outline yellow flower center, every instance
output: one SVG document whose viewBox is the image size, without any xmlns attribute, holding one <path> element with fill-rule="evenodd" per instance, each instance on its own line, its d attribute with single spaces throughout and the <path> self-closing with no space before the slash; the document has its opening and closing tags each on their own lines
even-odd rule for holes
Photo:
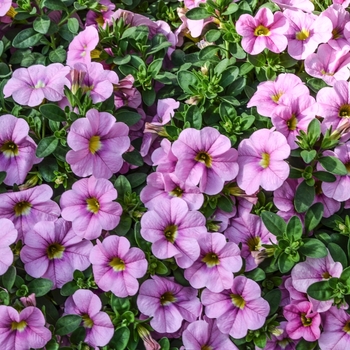
<svg viewBox="0 0 350 350">
<path fill-rule="evenodd" d="M 339 32 L 339 28 L 334 28 L 332 31 L 332 35 L 333 35 L 332 39 L 335 40 L 341 37 L 340 33 Z"/>
<path fill-rule="evenodd" d="M 308 30 L 304 28 L 301 31 L 296 33 L 296 39 L 302 41 L 307 40 L 305 39 L 309 38 L 310 34 L 309 30 Z"/>
<path fill-rule="evenodd" d="M 270 30 L 264 26 L 263 25 L 259 25 L 254 31 L 254 35 L 257 36 L 269 36 L 270 34 Z"/>
<path fill-rule="evenodd" d="M 292 114 L 291 118 L 287 121 L 287 125 L 289 130 L 294 131 L 296 128 L 298 121 L 294 114 Z"/>
<path fill-rule="evenodd" d="M 117 257 L 115 257 L 110 261 L 109 266 L 111 266 L 112 267 L 114 271 L 124 271 L 125 269 L 125 265 L 124 261 Z"/>
<path fill-rule="evenodd" d="M 100 206 L 99 201 L 94 197 L 86 199 L 87 207 L 87 209 L 91 212 L 95 214 L 99 212 Z"/>
<path fill-rule="evenodd" d="M 28 215 L 30 212 L 31 205 L 29 202 L 25 201 L 21 201 L 21 202 L 16 203 L 14 207 L 15 216 Z"/>
<path fill-rule="evenodd" d="M 17 12 L 15 11 L 14 7 L 11 6 L 7 13 L 6 12 L 6 16 L 8 16 L 12 18 L 12 19 L 16 16 Z"/>
<path fill-rule="evenodd" d="M 258 235 L 258 237 L 252 237 L 248 239 L 247 244 L 251 252 L 254 251 L 259 251 L 261 248 L 261 239 Z"/>
<path fill-rule="evenodd" d="M 322 75 L 327 76 L 334 76 L 335 73 L 327 72 L 323 69 L 322 68 L 321 73 Z"/>
<path fill-rule="evenodd" d="M 207 167 L 211 167 L 212 163 L 212 159 L 210 155 L 206 152 L 202 151 L 196 155 L 195 160 L 199 162 L 204 163 Z"/>
<path fill-rule="evenodd" d="M 347 170 L 349 176 L 350 174 L 350 162 L 345 164 L 344 164 Z"/>
<path fill-rule="evenodd" d="M 328 273 L 327 271 L 323 273 L 322 276 L 324 279 L 328 279 L 332 277 L 329 273 L 329 271 Z"/>
<path fill-rule="evenodd" d="M 161 305 L 164 306 L 168 305 L 175 302 L 177 300 L 174 296 L 172 292 L 167 291 L 161 296 L 160 301 Z"/>
<path fill-rule="evenodd" d="M 42 88 L 46 86 L 45 82 L 44 82 L 40 80 L 39 80 L 34 87 L 36 89 Z"/>
<path fill-rule="evenodd" d="M 305 313 L 302 313 L 301 316 L 301 321 L 304 327 L 308 327 L 311 326 L 312 322 L 312 319 L 311 318 L 307 318 Z"/>
<path fill-rule="evenodd" d="M 350 334 L 350 320 L 348 320 L 345 325 L 344 324 L 343 331 L 344 331 L 349 334 Z"/>
<path fill-rule="evenodd" d="M 92 328 L 94 324 L 93 320 L 90 318 L 88 314 L 83 314 L 82 317 L 83 322 L 83 326 L 87 328 Z"/>
<path fill-rule="evenodd" d="M 167 241 L 171 243 L 174 243 L 177 236 L 177 226 L 175 225 L 168 225 L 164 230 L 164 234 Z"/>
<path fill-rule="evenodd" d="M 90 56 L 92 59 L 97 58 L 99 58 L 101 53 L 101 51 L 96 49 L 95 49 L 90 52 Z"/>
<path fill-rule="evenodd" d="M 246 303 L 244 299 L 239 295 L 235 294 L 230 294 L 231 300 L 234 305 L 239 308 L 242 309 L 245 307 L 245 303 Z"/>
<path fill-rule="evenodd" d="M 276 94 L 271 96 L 271 99 L 276 103 L 278 102 L 280 98 L 283 94 L 283 92 L 281 91 L 277 93 Z"/>
<path fill-rule="evenodd" d="M 212 253 L 207 253 L 202 260 L 202 262 L 206 263 L 208 267 L 213 267 L 220 264 L 220 261 L 217 255 L 218 254 Z"/>
<path fill-rule="evenodd" d="M 339 117 L 349 118 L 350 116 L 350 106 L 349 104 L 345 104 L 341 106 L 339 112 Z"/>
<path fill-rule="evenodd" d="M 102 14 L 99 14 L 95 19 L 96 23 L 100 26 L 103 26 L 104 24 L 104 20 Z"/>
<path fill-rule="evenodd" d="M 99 150 L 100 150 L 102 145 L 100 141 L 100 137 L 98 136 L 92 136 L 89 141 L 89 151 L 93 154 L 94 154 Z"/>
<path fill-rule="evenodd" d="M 176 188 L 171 191 L 170 190 L 170 195 L 176 197 L 182 197 L 183 190 L 179 187 L 176 187 Z"/>
<path fill-rule="evenodd" d="M 19 322 L 13 321 L 11 324 L 11 330 L 13 331 L 15 330 L 21 332 L 26 328 L 27 324 L 24 320 L 23 320 Z"/>
<path fill-rule="evenodd" d="M 58 243 L 52 243 L 47 249 L 47 255 L 50 260 L 55 259 L 61 259 L 63 256 L 63 252 L 64 254 L 65 247 Z"/>
<path fill-rule="evenodd" d="M 18 146 L 12 141 L 5 141 L 3 145 L 0 148 L 0 152 L 2 152 L 7 158 L 11 157 L 16 156 L 19 154 Z"/>
<path fill-rule="evenodd" d="M 267 153 L 263 152 L 262 154 L 262 158 L 260 162 L 258 163 L 260 164 L 262 168 L 267 168 L 269 166 L 270 162 L 270 155 Z"/>
<path fill-rule="evenodd" d="M 201 348 L 201 350 L 213 350 L 213 348 L 211 346 L 207 345 L 203 345 Z"/>
</svg>

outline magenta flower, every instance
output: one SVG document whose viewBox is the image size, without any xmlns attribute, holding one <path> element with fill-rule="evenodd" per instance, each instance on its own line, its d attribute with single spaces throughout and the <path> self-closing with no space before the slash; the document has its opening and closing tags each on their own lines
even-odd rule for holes
<svg viewBox="0 0 350 350">
<path fill-rule="evenodd" d="M 117 296 L 123 298 L 136 294 L 139 288 L 139 284 L 137 280 L 145 275 L 148 265 L 145 255 L 139 248 L 130 248 L 130 244 L 127 238 L 115 236 L 109 236 L 101 242 L 97 239 L 97 245 L 92 248 L 90 255 L 90 261 L 92 264 L 94 279 L 99 288 L 105 291 L 110 291 Z"/>
<path fill-rule="evenodd" d="M 231 287 L 233 282 L 233 273 L 239 271 L 242 266 L 242 260 L 240 256 L 240 251 L 236 243 L 226 242 L 225 236 L 220 233 L 208 233 L 202 235 L 200 240 L 198 241 L 201 249 L 200 255 L 197 261 L 192 266 L 185 270 L 184 277 L 190 282 L 191 286 L 197 289 L 207 287 L 210 291 L 218 293 Z"/>
<path fill-rule="evenodd" d="M 229 338 L 230 337 L 226 334 L 221 333 L 217 326 L 217 321 L 204 317 L 204 320 L 201 320 L 190 323 L 183 333 L 182 336 L 184 347 L 183 349 L 190 350 L 215 349 L 238 350 L 238 349 Z"/>
<path fill-rule="evenodd" d="M 130 140 L 128 136 L 129 129 L 127 125 L 121 122 L 116 122 L 115 117 L 106 112 L 101 112 L 94 109 L 88 111 L 85 118 L 81 118 L 74 121 L 70 128 L 67 139 L 68 145 L 73 149 L 67 153 L 66 159 L 75 174 L 82 177 L 93 175 L 97 177 L 109 179 L 112 175 L 120 170 L 123 164 L 122 154 L 127 151 L 130 146 Z"/>
<path fill-rule="evenodd" d="M 259 84 L 257 90 L 250 100 L 246 107 L 250 107 L 256 106 L 258 113 L 264 116 L 270 117 L 274 110 L 280 103 L 280 98 L 285 95 L 289 95 L 295 98 L 299 96 L 309 95 L 309 90 L 303 83 L 299 77 L 293 74 L 289 73 L 283 73 L 278 75 L 275 81 L 269 81 L 263 82 Z"/>
<path fill-rule="evenodd" d="M 66 300 L 64 312 L 66 314 L 74 314 L 82 316 L 82 326 L 85 328 L 86 332 L 85 342 L 92 347 L 103 346 L 107 345 L 113 336 L 114 332 L 114 327 L 110 318 L 107 313 L 101 311 L 102 305 L 100 298 L 90 290 L 79 289 L 71 296 Z"/>
<path fill-rule="evenodd" d="M 67 59 L 67 65 L 73 67 L 75 63 L 82 63 L 87 64 L 91 63 L 91 53 L 96 47 L 99 41 L 99 37 L 97 29 L 93 26 L 88 26 L 73 39 L 68 48 Z"/>
<path fill-rule="evenodd" d="M 198 317 L 201 311 L 201 304 L 197 296 L 197 290 L 190 287 L 184 287 L 174 282 L 172 278 L 162 278 L 155 275 L 151 279 L 147 280 L 141 285 L 137 301 L 137 306 L 142 313 L 150 317 L 153 317 L 150 323 L 153 329 L 158 332 L 165 333 L 163 332 L 171 333 L 176 332 L 181 326 L 183 320 L 190 322 L 194 322 Z"/>
<path fill-rule="evenodd" d="M 39 163 L 42 159 L 37 158 L 35 155 L 36 149 L 36 145 L 33 139 L 28 135 L 29 129 L 28 123 L 23 119 L 15 117 L 9 114 L 0 116 L 0 171 L 6 171 L 6 176 L 4 180 L 4 184 L 11 186 L 15 184 L 22 184 L 33 165 Z"/>
<path fill-rule="evenodd" d="M 128 106 L 134 108 L 138 108 L 142 102 L 142 98 L 140 93 L 134 85 L 135 78 L 130 74 L 124 78 L 120 80 L 116 85 L 115 83 L 114 92 L 114 96 L 115 108 L 119 108 L 123 106 Z"/>
<path fill-rule="evenodd" d="M 45 319 L 40 309 L 32 306 L 26 307 L 19 313 L 17 310 L 10 306 L 0 305 L 0 340 L 1 348 L 5 350 L 27 350 L 31 348 L 39 349 L 45 346 L 52 336 L 50 330 L 45 327 Z"/>
<path fill-rule="evenodd" d="M 73 274 L 74 270 L 78 270 L 82 271 L 90 267 L 89 254 L 93 244 L 89 241 L 83 240 L 75 234 L 71 227 L 71 223 L 67 222 L 60 218 L 55 222 L 42 221 L 36 224 L 25 236 L 24 242 L 25 246 L 21 249 L 20 256 L 25 269 L 28 274 L 35 278 L 43 277 L 51 280 L 54 283 L 52 289 L 60 288 L 66 283 L 73 280 Z"/>
<path fill-rule="evenodd" d="M 90 10 L 87 12 L 86 17 L 86 26 L 94 25 L 96 28 L 100 26 L 105 29 L 107 25 L 110 25 L 112 21 L 112 17 L 114 13 L 115 5 L 108 0 L 100 0 L 98 4 L 102 5 L 100 10 L 97 12 Z"/>
<path fill-rule="evenodd" d="M 6 98 L 10 96 L 20 105 L 27 105 L 31 107 L 37 106 L 41 104 L 45 98 L 50 101 L 60 101 L 64 96 L 64 86 L 70 87 L 70 83 L 66 76 L 70 72 L 70 67 L 65 67 L 59 63 L 54 63 L 46 67 L 42 65 L 34 65 L 27 68 L 19 68 L 14 71 L 11 78 L 4 87 L 4 97 Z"/>
<path fill-rule="evenodd" d="M 231 225 L 226 230 L 224 234 L 228 238 L 230 242 L 233 242 L 238 245 L 241 244 L 241 255 L 245 260 L 245 270 L 248 271 L 252 270 L 258 266 L 253 255 L 254 252 L 260 252 L 266 249 L 261 246 L 264 244 L 271 244 L 271 242 L 276 243 L 277 241 L 275 236 L 267 230 L 259 216 L 251 214 L 246 214 L 231 221 Z"/>
<path fill-rule="evenodd" d="M 288 22 L 281 12 L 272 13 L 271 9 L 265 8 L 260 8 L 254 17 L 248 14 L 242 14 L 236 24 L 237 33 L 243 36 L 242 43 L 243 48 L 248 54 L 255 55 L 261 53 L 266 48 L 273 52 L 278 53 L 284 51 L 287 46 L 287 39 L 284 34 L 288 28 Z"/>
<path fill-rule="evenodd" d="M 60 213 L 60 209 L 57 203 L 51 200 L 53 193 L 52 189 L 48 185 L 44 184 L 29 189 L 17 192 L 0 193 L 0 218 L 7 218 L 12 221 L 15 227 L 18 231 L 18 240 L 23 239 L 27 233 L 32 229 L 34 225 L 40 221 L 56 221 Z"/>
<path fill-rule="evenodd" d="M 285 306 L 283 313 L 288 322 L 286 326 L 286 331 L 289 337 L 296 340 L 302 338 L 303 338 L 307 341 L 312 342 L 320 338 L 320 328 L 321 318 L 319 313 L 312 312 L 312 303 L 307 301 L 303 301 L 296 304 L 292 304 Z"/>
<path fill-rule="evenodd" d="M 152 252 L 158 259 L 165 259 L 174 257 L 178 265 L 183 268 L 191 266 L 195 260 L 199 257 L 200 251 L 198 240 L 202 234 L 207 232 L 205 225 L 205 217 L 200 212 L 194 211 L 190 211 L 185 201 L 179 198 L 174 198 L 170 200 L 166 199 L 162 199 L 158 206 L 144 214 L 141 219 L 141 234 L 144 239 L 152 243 Z"/>
<path fill-rule="evenodd" d="M 80 237 L 88 239 L 93 239 L 98 238 L 101 234 L 102 230 L 113 230 L 119 223 L 122 212 L 121 204 L 112 201 L 117 198 L 117 191 L 111 182 L 105 179 L 97 179 L 92 176 L 78 181 L 73 184 L 72 189 L 63 193 L 60 200 L 60 204 L 62 209 L 62 217 L 68 221 L 72 221 L 72 227 L 74 232 Z"/>
<path fill-rule="evenodd" d="M 202 303 L 205 307 L 205 314 L 211 318 L 217 318 L 217 326 L 222 333 L 227 334 L 237 339 L 244 338 L 247 334 L 248 330 L 256 330 L 263 326 L 270 309 L 268 302 L 260 296 L 261 292 L 259 285 L 255 282 L 243 276 L 237 276 L 233 281 L 231 288 L 220 293 L 214 293 L 204 288 L 201 297 Z"/>
<path fill-rule="evenodd" d="M 231 147 L 231 142 L 226 136 L 222 135 L 215 129 L 211 127 L 206 127 L 200 130 L 190 128 L 186 129 L 181 132 L 178 139 L 173 144 L 172 149 L 173 153 L 178 159 L 175 170 L 175 173 L 180 180 L 196 185 L 199 183 L 199 187 L 202 192 L 212 195 L 217 194 L 223 189 L 224 182 L 233 180 L 236 176 L 238 172 L 237 155 L 237 151 Z"/>
<path fill-rule="evenodd" d="M 284 161 L 290 154 L 290 148 L 284 135 L 276 131 L 265 129 L 261 129 L 254 132 L 249 139 L 243 139 L 239 145 L 238 152 L 239 156 L 238 158 L 239 170 L 237 178 L 237 185 L 249 195 L 254 193 L 259 190 L 259 186 L 266 190 L 271 191 L 278 189 L 289 176 L 289 165 Z"/>
<path fill-rule="evenodd" d="M 321 335 L 318 341 L 319 345 L 322 350 L 340 350 L 347 349 L 350 343 L 350 315 L 345 311 L 336 307 L 331 307 L 327 313 L 322 314 L 322 324 L 323 330 Z"/>
<path fill-rule="evenodd" d="M 1 229 L 0 234 L 0 276 L 4 274 L 8 269 L 8 268 L 13 262 L 13 254 L 11 249 L 9 246 L 16 241 L 18 233 L 14 226 L 14 224 L 9 220 L 3 217 L 0 221 L 0 225 Z"/>
<path fill-rule="evenodd" d="M 332 23 L 330 19 L 326 17 L 318 17 L 312 14 L 306 13 L 299 10 L 295 11 L 287 9 L 288 10 L 283 11 L 289 22 L 289 28 L 286 33 L 286 36 L 288 40 L 288 54 L 295 59 L 300 60 L 307 58 L 310 54 L 314 52 L 319 44 L 328 42 L 332 37 Z"/>
</svg>

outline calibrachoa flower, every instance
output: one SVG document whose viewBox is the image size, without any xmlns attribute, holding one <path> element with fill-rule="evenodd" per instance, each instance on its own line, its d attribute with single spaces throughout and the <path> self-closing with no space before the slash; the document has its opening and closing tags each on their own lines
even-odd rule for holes
<svg viewBox="0 0 350 350">
<path fill-rule="evenodd" d="M 111 291 L 118 297 L 124 298 L 136 294 L 139 288 L 139 284 L 137 278 L 143 277 L 147 270 L 148 264 L 143 251 L 138 248 L 130 248 L 130 244 L 127 238 L 115 236 L 109 236 L 102 241 L 96 240 L 97 245 L 92 248 L 90 255 L 90 261 L 92 264 L 94 279 L 99 288 L 105 291 Z"/>
<path fill-rule="evenodd" d="M 12 4 L 12 0 L 3 0 L 2 2 L 1 0 L 0 7 L 0 16 L 5 16 L 6 14 L 10 9 Z"/>
<path fill-rule="evenodd" d="M 117 191 L 111 182 L 105 179 L 97 179 L 93 176 L 78 181 L 73 184 L 72 189 L 63 193 L 60 200 L 60 204 L 62 209 L 62 217 L 68 221 L 72 221 L 72 226 L 75 233 L 82 238 L 91 239 L 98 238 L 101 234 L 102 230 L 113 230 L 119 223 L 122 212 L 121 204 L 112 201 L 117 198 Z"/>
<path fill-rule="evenodd" d="M 44 184 L 29 189 L 17 192 L 0 193 L 0 218 L 7 218 L 12 221 L 15 227 L 18 231 L 18 240 L 21 239 L 32 229 L 34 225 L 40 221 L 56 221 L 60 213 L 60 209 L 57 203 L 51 200 L 53 193 L 52 189 L 48 185 Z"/>
<path fill-rule="evenodd" d="M 226 136 L 222 135 L 215 129 L 211 127 L 206 127 L 200 130 L 190 128 L 186 129 L 181 132 L 178 139 L 173 143 L 172 152 L 178 159 L 175 170 L 175 173 L 180 180 L 188 182 L 194 185 L 198 184 L 201 191 L 209 195 L 218 194 L 223 188 L 225 181 L 230 181 L 234 179 L 238 172 L 237 155 L 237 151 L 231 147 L 231 142 Z"/>
<path fill-rule="evenodd" d="M 310 12 L 314 11 L 314 7 L 313 3 L 309 0 L 273 0 L 271 1 L 278 5 L 281 9 L 290 9 L 295 10 L 299 9 L 304 11 L 306 12 Z"/>
<path fill-rule="evenodd" d="M 142 313 L 150 317 L 153 317 L 150 323 L 153 329 L 158 332 L 165 333 L 163 332 L 171 333 L 176 332 L 181 326 L 183 320 L 190 322 L 194 322 L 198 317 L 201 311 L 201 304 L 197 296 L 197 290 L 190 287 L 184 287 L 174 282 L 172 278 L 162 278 L 155 275 L 151 279 L 147 280 L 141 285 L 137 301 L 137 306 Z"/>
<path fill-rule="evenodd" d="M 204 320 L 195 321 L 188 325 L 188 327 L 183 331 L 182 337 L 184 345 L 181 349 L 186 350 L 218 350 L 222 349 L 229 350 L 236 350 L 238 349 L 232 342 L 227 334 L 221 333 L 217 326 L 217 321 L 204 317 Z"/>
<path fill-rule="evenodd" d="M 322 350 L 342 350 L 347 349 L 350 343 L 350 315 L 345 311 L 336 307 L 332 307 L 327 313 L 322 314 L 322 324 L 323 330 L 321 335 L 318 341 L 319 345 Z"/>
<path fill-rule="evenodd" d="M 114 327 L 110 318 L 107 313 L 101 311 L 102 305 L 100 298 L 90 290 L 79 289 L 71 296 L 66 300 L 64 312 L 66 314 L 74 314 L 82 316 L 82 325 L 86 331 L 85 342 L 92 347 L 103 346 L 109 343 L 114 333 Z"/>
<path fill-rule="evenodd" d="M 0 340 L 1 348 L 5 350 L 27 350 L 34 347 L 36 349 L 44 347 L 46 343 L 50 340 L 52 336 L 50 330 L 45 327 L 45 319 L 40 309 L 32 306 L 27 307 L 19 313 L 17 310 L 10 306 L 0 305 Z"/>
<path fill-rule="evenodd" d="M 85 118 L 81 118 L 74 121 L 70 128 L 67 139 L 68 145 L 73 149 L 67 153 L 66 159 L 75 174 L 82 177 L 93 175 L 97 177 L 109 179 L 112 175 L 120 170 L 123 164 L 122 154 L 127 151 L 130 146 L 130 140 L 128 136 L 129 129 L 127 125 L 121 122 L 116 122 L 115 117 L 107 112 L 101 112 L 94 109 L 88 111 Z"/>
<path fill-rule="evenodd" d="M 48 66 L 38 65 L 34 65 L 27 68 L 19 68 L 15 70 L 11 78 L 5 86 L 3 91 L 5 99 L 10 96 L 19 104 L 32 107 L 40 105 L 45 98 L 50 101 L 60 101 L 64 96 L 64 86 L 70 87 L 70 83 L 66 76 L 70 72 L 70 67 L 65 67 L 59 63 L 53 63 Z"/>
<path fill-rule="evenodd" d="M 26 234 L 24 240 L 24 246 L 21 250 L 20 255 L 22 261 L 25 269 L 28 274 L 35 278 L 43 277 L 51 280 L 54 283 L 52 289 L 60 288 L 66 283 L 73 280 L 73 274 L 74 270 L 78 270 L 82 271 L 90 266 L 89 258 L 89 254 L 92 248 L 92 242 L 83 240 L 75 234 L 71 227 L 71 223 L 60 218 L 55 222 L 42 221 L 34 225 L 31 231 Z"/>
<path fill-rule="evenodd" d="M 168 173 L 172 173 L 175 169 L 177 162 L 177 158 L 173 153 L 171 147 L 171 143 L 168 139 L 164 138 L 160 143 L 160 147 L 155 150 L 152 154 L 151 159 L 152 157 L 153 165 L 158 167 L 157 168 L 157 172 Z"/>
<path fill-rule="evenodd" d="M 231 242 L 226 242 L 225 236 L 220 233 L 207 233 L 202 235 L 198 242 L 200 246 L 201 250 L 199 258 L 192 266 L 185 270 L 184 277 L 190 282 L 191 286 L 198 289 L 206 287 L 211 291 L 218 293 L 231 287 L 233 282 L 233 272 L 238 272 L 242 266 L 242 260 L 240 256 L 240 251 L 237 245 Z"/>
<path fill-rule="evenodd" d="M 278 53 L 282 52 L 287 46 L 287 39 L 284 34 L 288 28 L 288 22 L 281 12 L 271 13 L 273 12 L 269 9 L 265 7 L 259 9 L 254 18 L 248 14 L 242 14 L 236 24 L 237 33 L 243 36 L 242 43 L 243 49 L 248 53 L 254 55 L 261 53 L 266 48 L 273 52 Z"/>
<path fill-rule="evenodd" d="M 237 185 L 241 188 L 249 195 L 259 190 L 259 186 L 266 190 L 271 191 L 278 189 L 289 176 L 289 165 L 284 161 L 290 154 L 290 148 L 284 135 L 276 131 L 265 129 L 261 129 L 254 132 L 249 139 L 242 140 L 238 148 L 238 158 L 239 170 L 237 178 Z"/>
<path fill-rule="evenodd" d="M 289 337 L 296 340 L 302 338 L 303 338 L 307 341 L 312 342 L 320 338 L 320 327 L 321 319 L 320 314 L 312 311 L 312 303 L 307 301 L 303 301 L 296 304 L 292 304 L 285 306 L 283 313 L 288 322 L 286 326 L 286 331 Z"/>
<path fill-rule="evenodd" d="M 187 268 L 192 265 L 195 260 L 199 257 L 200 251 L 198 240 L 201 239 L 201 235 L 207 232 L 205 225 L 205 217 L 199 211 L 190 211 L 185 201 L 179 198 L 163 199 L 159 201 L 159 205 L 150 210 L 143 215 L 141 219 L 141 234 L 144 239 L 152 243 L 152 251 L 155 256 L 160 259 L 166 259 L 174 257 L 178 265 L 183 268 Z"/>
<path fill-rule="evenodd" d="M 8 269 L 8 268 L 13 262 L 13 254 L 11 249 L 9 246 L 16 241 L 17 235 L 18 234 L 12 222 L 8 219 L 2 218 L 0 221 L 0 228 L 1 226 L 0 235 L 0 276 L 4 274 Z"/>
<path fill-rule="evenodd" d="M 270 309 L 268 302 L 260 296 L 261 292 L 259 285 L 255 282 L 243 276 L 237 276 L 233 281 L 231 288 L 220 293 L 213 293 L 208 289 L 204 289 L 201 296 L 202 303 L 205 307 L 205 314 L 211 318 L 217 318 L 217 326 L 222 333 L 227 334 L 237 339 L 244 338 L 247 334 L 248 330 L 256 330 L 263 326 Z"/>
<path fill-rule="evenodd" d="M 4 180 L 4 184 L 11 186 L 16 183 L 18 185 L 22 184 L 33 165 L 39 163 L 42 159 L 37 158 L 35 154 L 37 146 L 32 138 L 28 136 L 29 126 L 27 122 L 23 119 L 14 117 L 13 115 L 7 114 L 0 117 L 0 171 L 6 171 L 6 176 Z"/>
</svg>

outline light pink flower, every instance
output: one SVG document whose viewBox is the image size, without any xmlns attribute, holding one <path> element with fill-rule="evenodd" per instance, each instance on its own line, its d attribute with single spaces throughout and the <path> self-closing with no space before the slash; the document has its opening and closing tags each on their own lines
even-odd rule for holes
<svg viewBox="0 0 350 350">
<path fill-rule="evenodd" d="M 46 67 L 42 65 L 33 65 L 28 68 L 19 68 L 14 71 L 12 77 L 6 84 L 3 91 L 5 99 L 11 95 L 15 102 L 22 105 L 27 105 L 31 107 L 37 106 L 41 104 L 45 98 L 50 101 L 60 101 L 64 96 L 64 86 L 70 87 L 70 83 L 66 76 L 70 72 L 70 67 L 65 67 L 59 63 L 53 63 Z"/>
<path fill-rule="evenodd" d="M 238 149 L 238 158 L 239 170 L 237 178 L 237 185 L 241 188 L 249 195 L 254 193 L 259 190 L 259 186 L 266 190 L 271 191 L 278 189 L 289 176 L 289 166 L 284 160 L 290 155 L 290 148 L 284 135 L 276 131 L 265 129 L 261 129 L 256 131 L 247 139 L 242 140 Z"/>
<path fill-rule="evenodd" d="M 94 109 L 88 111 L 85 118 L 81 118 L 74 121 L 70 128 L 67 139 L 68 145 L 73 149 L 67 153 L 66 159 L 75 174 L 83 177 L 91 175 L 101 178 L 109 179 L 112 175 L 120 170 L 123 164 L 122 154 L 127 151 L 130 146 L 130 140 L 128 136 L 129 129 L 127 125 L 121 122 L 117 122 L 114 116 L 106 112 L 101 112 Z"/>
<path fill-rule="evenodd" d="M 90 290 L 79 289 L 71 296 L 66 300 L 64 312 L 66 314 L 74 314 L 82 316 L 82 325 L 86 331 L 85 342 L 92 347 L 103 346 L 107 345 L 113 336 L 114 332 L 114 327 L 110 318 L 107 313 L 101 311 L 102 305 L 100 298 Z"/>
<path fill-rule="evenodd" d="M 11 7 L 12 3 L 12 0 L 2 0 L 0 4 L 0 16 L 5 16 L 7 12 L 8 12 Z"/>
<path fill-rule="evenodd" d="M 220 293 L 214 293 L 204 288 L 201 297 L 202 303 L 205 307 L 205 314 L 211 318 L 217 318 L 217 325 L 221 333 L 228 334 L 234 338 L 239 339 L 245 337 L 249 330 L 256 330 L 263 326 L 270 309 L 268 302 L 261 297 L 261 291 L 259 285 L 255 282 L 243 276 L 239 276 L 234 278 L 231 288 Z"/>
<path fill-rule="evenodd" d="M 155 166 L 157 166 L 157 170 L 158 172 L 167 173 L 171 173 L 175 171 L 176 164 L 178 159 L 177 158 L 173 153 L 171 147 L 171 143 L 168 139 L 164 138 L 160 143 L 160 147 L 155 150 L 152 154 L 152 159 L 154 167 Z"/>
<path fill-rule="evenodd" d="M 272 2 L 273 2 L 279 6 L 282 10 L 289 9 L 295 10 L 299 9 L 304 11 L 306 12 L 310 12 L 314 11 L 314 7 L 313 3 L 309 0 L 272 0 Z"/>
<path fill-rule="evenodd" d="M 333 0 L 333 4 L 340 4 L 342 7 L 347 8 L 350 4 L 350 0 Z"/>
<path fill-rule="evenodd" d="M 32 306 L 26 307 L 19 313 L 17 310 L 10 306 L 0 305 L 0 342 L 2 350 L 27 350 L 31 348 L 43 348 L 52 336 L 50 330 L 45 327 L 45 319 L 40 309 Z"/>
<path fill-rule="evenodd" d="M 38 223 L 25 235 L 24 246 L 21 250 L 20 255 L 26 271 L 29 275 L 35 278 L 43 277 L 51 280 L 54 283 L 52 289 L 60 288 L 66 283 L 73 280 L 73 271 L 78 270 L 82 271 L 90 267 L 89 254 L 92 248 L 92 243 L 77 236 L 71 228 L 71 223 L 67 222 L 60 218 L 55 222 L 42 221 Z"/>
<path fill-rule="evenodd" d="M 278 53 L 282 52 L 287 46 L 287 39 L 284 34 L 285 34 L 288 28 L 288 22 L 281 12 L 272 13 L 271 9 L 265 8 L 260 8 L 254 17 L 248 14 L 242 14 L 236 24 L 237 33 L 243 36 L 242 43 L 243 48 L 248 54 L 255 55 L 261 53 L 266 48 L 273 52 Z"/>
<path fill-rule="evenodd" d="M 62 210 L 62 217 L 68 221 L 72 221 L 72 226 L 75 233 L 80 237 L 88 239 L 93 239 L 98 238 L 101 234 L 102 230 L 113 230 L 119 223 L 122 209 L 120 204 L 114 201 L 117 197 L 117 191 L 111 182 L 102 178 L 97 179 L 93 175 L 89 178 L 81 179 L 73 184 L 72 189 L 65 192 L 61 195 L 60 203 Z"/>
<path fill-rule="evenodd" d="M 139 248 L 130 248 L 130 243 L 126 237 L 109 236 L 104 239 L 102 243 L 97 239 L 96 244 L 92 249 L 90 255 L 90 261 L 92 264 L 93 272 L 95 281 L 99 288 L 105 291 L 110 291 L 118 297 L 123 298 L 136 294 L 139 288 L 139 284 L 137 280 L 145 275 L 148 265 L 145 255 Z"/>
<path fill-rule="evenodd" d="M 9 220 L 5 218 L 0 218 L 0 225 L 1 228 L 0 233 L 0 276 L 4 274 L 8 269 L 13 262 L 14 257 L 10 245 L 16 241 L 18 233 L 14 226 L 14 224 Z"/>
</svg>

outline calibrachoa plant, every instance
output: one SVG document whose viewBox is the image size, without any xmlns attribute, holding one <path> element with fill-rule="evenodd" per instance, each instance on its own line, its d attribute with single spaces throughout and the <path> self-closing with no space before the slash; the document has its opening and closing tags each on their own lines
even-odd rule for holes
<svg viewBox="0 0 350 350">
<path fill-rule="evenodd" d="M 94 350 L 343 350 L 350 349 L 350 49 L 350 0 L 75 0 L 0 0 L 0 350 L 29 350 L 33 349 Z"/>
</svg>

